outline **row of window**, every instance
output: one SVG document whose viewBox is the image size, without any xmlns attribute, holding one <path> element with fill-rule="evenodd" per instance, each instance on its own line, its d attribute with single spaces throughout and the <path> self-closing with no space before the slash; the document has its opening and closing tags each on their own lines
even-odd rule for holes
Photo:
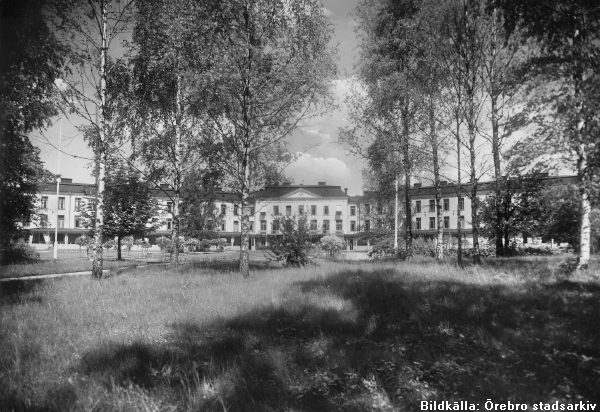
<svg viewBox="0 0 600 412">
<path fill-rule="evenodd" d="M 449 200 L 451 199 L 441 199 L 443 200 L 442 205 L 443 211 L 449 211 L 450 209 Z M 435 200 L 429 200 L 429 212 L 435 212 L 436 210 L 436 204 Z M 460 210 L 464 210 L 464 199 L 465 198 L 461 197 L 458 200 L 458 209 Z M 419 213 L 422 211 L 422 204 L 421 200 L 417 200 L 416 203 L 416 212 Z"/>
<path fill-rule="evenodd" d="M 436 229 L 437 225 L 436 224 L 436 218 L 434 217 L 430 217 L 429 220 L 429 229 Z M 444 216 L 443 225 L 444 229 L 450 229 L 450 219 L 448 216 Z M 417 219 L 416 217 L 416 229 L 419 230 L 424 229 L 424 227 L 422 227 L 422 219 L 418 217 Z M 465 223 L 464 216 L 459 216 L 459 224 L 461 228 L 465 228 Z"/>
<path fill-rule="evenodd" d="M 43 214 L 41 214 L 40 216 L 39 214 L 40 220 L 40 226 L 42 227 L 46 227 L 50 226 L 48 220 L 48 216 Z M 58 215 L 57 227 L 60 228 L 65 228 L 65 216 L 63 215 Z M 81 222 L 81 218 L 77 217 L 75 217 L 74 224 L 75 224 L 74 228 L 81 228 L 82 226 Z"/>
<path fill-rule="evenodd" d="M 82 198 L 75 198 L 74 207 L 74 211 L 79 211 L 82 205 Z M 59 197 L 58 200 L 58 210 L 65 210 L 65 197 Z M 40 204 L 41 202 L 41 208 L 47 209 L 48 207 L 48 196 L 42 196 L 41 199 Z"/>
<path fill-rule="evenodd" d="M 314 231 L 318 230 L 318 220 L 309 220 L 309 229 Z M 323 220 L 321 227 L 322 231 L 330 231 L 330 220 Z M 272 232 L 275 233 L 280 230 L 280 222 L 276 220 L 271 223 L 272 228 Z M 335 227 L 335 231 L 343 231 L 343 220 L 336 220 Z M 260 220 L 260 231 L 263 232 L 267 231 L 267 220 Z M 356 221 L 350 221 L 350 231 L 356 231 Z M 292 224 L 292 221 L 289 221 L 289 224 Z"/>
</svg>

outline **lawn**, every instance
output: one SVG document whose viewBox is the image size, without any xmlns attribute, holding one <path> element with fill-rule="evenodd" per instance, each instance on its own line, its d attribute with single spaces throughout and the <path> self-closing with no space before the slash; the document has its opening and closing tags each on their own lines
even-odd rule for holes
<svg viewBox="0 0 600 412">
<path fill-rule="evenodd" d="M 596 403 L 600 401 L 600 261 L 594 260 L 589 275 L 565 280 L 557 257 L 490 260 L 479 267 L 470 266 L 462 270 L 451 264 L 417 261 L 405 264 L 361 262 L 322 263 L 318 268 L 284 269 L 255 261 L 250 279 L 239 278 L 235 262 L 192 263 L 175 270 L 163 267 L 136 270 L 96 282 L 88 277 L 0 283 L 0 410 L 31 411 L 321 411 L 420 410 L 421 401 L 468 401 L 485 411 L 485 402 L 535 405 L 541 403 Z"/>
<path fill-rule="evenodd" d="M 0 278 L 12 278 L 52 274 L 57 274 L 88 271 L 92 271 L 92 263 L 89 259 L 85 257 L 85 252 L 82 257 L 77 251 L 61 251 L 57 260 L 54 260 L 52 252 L 44 252 L 40 253 L 41 259 L 33 263 L 0 266 Z M 148 263 L 167 262 L 170 254 L 161 252 L 153 252 L 143 257 L 142 252 L 134 253 L 123 252 L 123 260 L 117 261 L 117 255 L 115 251 L 104 252 L 104 256 L 103 269 L 115 269 L 129 266 L 142 265 Z M 180 255 L 180 262 L 187 263 L 201 261 L 210 261 L 226 259 L 237 257 L 239 252 L 228 251 L 223 253 L 189 253 Z"/>
</svg>

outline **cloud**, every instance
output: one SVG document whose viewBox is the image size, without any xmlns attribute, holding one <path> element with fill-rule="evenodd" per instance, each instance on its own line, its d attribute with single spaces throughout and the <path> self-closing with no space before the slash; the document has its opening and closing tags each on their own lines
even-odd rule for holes
<svg viewBox="0 0 600 412">
<path fill-rule="evenodd" d="M 329 17 L 333 15 L 333 14 L 328 8 L 324 7 L 323 8 L 323 12 L 326 17 Z"/>
<path fill-rule="evenodd" d="M 323 157 L 314 157 L 308 153 L 302 153 L 299 158 L 286 169 L 285 174 L 290 177 L 294 178 L 296 184 L 304 183 L 305 185 L 314 184 L 320 181 L 324 181 L 332 185 L 339 185 L 343 187 L 348 187 L 352 181 L 352 172 L 344 162 L 334 157 L 325 158 Z"/>
</svg>

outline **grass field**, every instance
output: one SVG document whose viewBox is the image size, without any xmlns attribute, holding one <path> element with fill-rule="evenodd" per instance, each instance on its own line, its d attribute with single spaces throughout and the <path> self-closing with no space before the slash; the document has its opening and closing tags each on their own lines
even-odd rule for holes
<svg viewBox="0 0 600 412">
<path fill-rule="evenodd" d="M 391 411 L 418 410 L 422 400 L 475 402 L 482 411 L 486 400 L 532 405 L 538 403 L 600 402 L 600 287 L 598 258 L 593 262 L 590 275 L 566 280 L 558 265 L 559 257 L 489 260 L 481 266 L 458 269 L 455 265 L 421 261 L 404 264 L 360 262 L 326 263 L 311 269 L 281 269 L 256 261 L 250 279 L 240 279 L 234 262 L 190 264 L 177 271 L 162 267 L 136 270 L 96 282 L 86 277 L 0 284 L 0 411 L 26 411 Z"/>
</svg>

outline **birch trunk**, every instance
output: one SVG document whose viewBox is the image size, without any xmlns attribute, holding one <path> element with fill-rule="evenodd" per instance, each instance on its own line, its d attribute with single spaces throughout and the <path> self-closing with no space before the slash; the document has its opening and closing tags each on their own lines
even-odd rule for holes
<svg viewBox="0 0 600 412">
<path fill-rule="evenodd" d="M 180 229 L 179 218 L 179 212 L 180 196 L 182 177 L 182 153 L 183 149 L 182 145 L 181 126 L 181 83 L 179 75 L 177 73 L 176 78 L 175 127 L 175 171 L 174 192 L 172 210 L 173 223 L 171 239 L 173 243 L 172 262 L 174 261 L 176 268 L 178 268 L 179 258 Z"/>
<path fill-rule="evenodd" d="M 99 130 L 98 141 L 96 147 L 97 152 L 96 156 L 97 168 L 97 197 L 95 218 L 94 243 L 94 255 L 92 269 L 92 277 L 98 279 L 102 278 L 103 270 L 103 249 L 102 245 L 103 235 L 103 199 L 105 188 L 105 181 L 104 183 L 106 169 L 105 158 L 106 154 L 104 146 L 105 140 L 105 129 L 106 125 L 105 117 L 106 95 L 106 74 L 107 52 L 107 6 L 106 1 L 101 1 L 101 8 L 102 31 L 101 36 L 100 65 L 100 106 L 98 110 L 99 126 Z"/>
<path fill-rule="evenodd" d="M 403 131 L 403 152 L 405 171 L 405 202 L 406 218 L 405 241 L 406 259 L 411 259 L 413 255 L 412 246 L 412 208 L 410 191 L 411 185 L 411 172 L 412 168 L 411 166 L 409 138 L 409 122 L 408 103 L 406 103 L 402 113 Z"/>
<path fill-rule="evenodd" d="M 429 118 L 430 124 L 430 137 L 432 148 L 432 157 L 434 177 L 436 210 L 436 220 L 437 224 L 436 231 L 436 259 L 440 260 L 444 258 L 443 247 L 443 220 L 441 200 L 440 171 L 438 152 L 439 141 L 436 133 L 435 118 L 435 109 L 433 99 L 431 99 L 430 104 Z"/>
<path fill-rule="evenodd" d="M 490 84 L 491 117 L 492 133 L 492 146 L 495 180 L 495 210 L 496 220 L 495 229 L 496 257 L 504 256 L 504 250 L 508 245 L 502 243 L 503 231 L 503 220 L 501 210 L 500 201 L 502 194 L 502 182 L 500 158 L 499 126 L 498 105 L 498 98 L 499 94 L 496 76 L 498 75 L 496 69 L 497 47 L 497 23 L 496 19 L 497 11 L 494 7 L 492 18 L 491 30 L 489 78 Z"/>
<path fill-rule="evenodd" d="M 456 138 L 457 150 L 457 166 L 458 170 L 457 185 L 457 198 L 458 202 L 457 207 L 457 234 L 458 238 L 457 249 L 457 263 L 461 266 L 463 265 L 462 258 L 462 231 L 460 218 L 462 214 L 462 210 L 460 208 L 460 198 L 462 194 L 461 179 L 461 162 L 460 127 L 460 118 L 457 112 Z"/>
</svg>

